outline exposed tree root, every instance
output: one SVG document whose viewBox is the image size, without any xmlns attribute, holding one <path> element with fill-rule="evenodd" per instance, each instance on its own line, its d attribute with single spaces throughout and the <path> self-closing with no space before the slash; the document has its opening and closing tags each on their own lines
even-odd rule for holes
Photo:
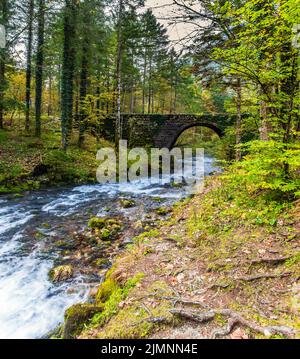
<svg viewBox="0 0 300 359">
<path fill-rule="evenodd" d="M 236 277 L 235 280 L 246 281 L 252 281 L 262 279 L 280 278 L 288 277 L 288 276 L 292 274 L 290 272 L 286 272 L 286 273 L 277 274 L 269 273 L 259 274 L 250 276 L 246 276 Z"/>
<path fill-rule="evenodd" d="M 222 288 L 220 289 L 225 289 L 229 287 L 231 285 L 228 283 L 221 283 L 219 284 L 213 284 L 206 288 L 205 291 L 205 292 L 209 290 L 219 289 Z"/>
<path fill-rule="evenodd" d="M 213 311 L 209 311 L 202 313 L 191 311 L 187 311 L 180 309 L 171 309 L 170 312 L 171 314 L 179 316 L 179 317 L 183 318 L 197 322 L 201 323 L 213 320 L 215 317 L 216 313 Z"/>
<path fill-rule="evenodd" d="M 273 265 L 277 265 L 283 263 L 291 258 L 291 256 L 285 256 L 287 257 L 269 258 L 264 258 L 253 260 L 251 262 L 252 265 L 267 264 Z"/>
<path fill-rule="evenodd" d="M 203 308 L 208 308 L 208 305 L 202 302 L 198 301 L 194 301 L 188 300 L 181 298 L 177 297 L 163 296 L 159 298 L 161 299 L 173 301 L 173 303 L 174 307 L 177 303 L 190 305 L 194 305 L 199 306 Z"/>
<path fill-rule="evenodd" d="M 212 331 L 211 338 L 216 338 L 221 336 L 225 336 L 231 333 L 235 326 L 238 325 L 249 328 L 254 331 L 264 335 L 264 336 L 269 337 L 275 334 L 280 334 L 290 338 L 294 337 L 295 333 L 293 329 L 285 326 L 267 326 L 265 327 L 258 324 L 245 319 L 238 313 L 228 309 L 212 309 L 206 312 L 201 313 L 193 311 L 188 311 L 181 309 L 171 309 L 169 312 L 180 317 L 186 319 L 201 323 L 213 320 L 216 315 L 221 315 L 229 318 L 227 325 L 223 328 Z"/>
</svg>

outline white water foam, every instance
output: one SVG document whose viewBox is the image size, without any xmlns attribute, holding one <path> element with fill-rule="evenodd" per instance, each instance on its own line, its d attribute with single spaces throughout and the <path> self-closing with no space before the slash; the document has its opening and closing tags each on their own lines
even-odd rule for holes
<svg viewBox="0 0 300 359">
<path fill-rule="evenodd" d="M 83 289 L 76 293 L 68 294 L 66 284 L 57 287 L 50 283 L 48 279 L 48 273 L 53 265 L 52 261 L 38 258 L 38 248 L 28 256 L 20 257 L 11 257 L 0 263 L 0 338 L 37 338 L 44 334 L 63 320 L 63 314 L 66 308 L 76 302 L 84 300 L 87 291 Z M 13 245 L 10 249 L 16 249 L 16 240 Z"/>
<path fill-rule="evenodd" d="M 54 286 L 48 279 L 48 272 L 53 266 L 53 261 L 40 257 L 40 248 L 36 247 L 30 254 L 21 252 L 24 245 L 20 240 L 24 237 L 23 231 L 19 230 L 34 216 L 30 211 L 26 210 L 22 211 L 19 206 L 12 205 L 2 208 L 0 212 L 0 324 L 0 338 L 37 338 L 44 334 L 63 320 L 63 315 L 66 308 L 75 303 L 85 299 L 87 292 L 87 288 L 82 288 L 75 293 L 70 294 L 66 291 L 70 285 L 66 283 L 59 286 Z M 18 229 L 16 233 L 10 237 L 9 231 L 12 231 Z"/>
<path fill-rule="evenodd" d="M 0 212 L 0 235 L 20 225 L 22 225 L 29 221 L 33 216 L 30 212 L 23 211 L 19 209 L 17 206 L 13 207 L 14 208 L 8 207 L 2 208 Z"/>
</svg>

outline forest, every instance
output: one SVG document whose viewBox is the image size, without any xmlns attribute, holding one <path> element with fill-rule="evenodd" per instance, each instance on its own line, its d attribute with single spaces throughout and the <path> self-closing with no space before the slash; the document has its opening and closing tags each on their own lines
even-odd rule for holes
<svg viewBox="0 0 300 359">
<path fill-rule="evenodd" d="M 168 1 L 142 0 L 1 0 L 0 9 L 0 116 L 0 205 L 0 238 L 5 243 L 16 236 L 20 247 L 30 241 L 24 250 L 34 263 L 49 291 L 57 289 L 57 302 L 51 302 L 42 290 L 28 303 L 33 313 L 41 312 L 42 300 L 55 314 L 53 319 L 27 322 L 15 333 L 14 314 L 25 310 L 22 298 L 27 295 L 25 288 L 10 316 L 0 313 L 0 337 L 91 338 L 225 338 L 238 339 L 261 338 L 300 338 L 300 241 L 300 0 L 172 0 Z M 141 115 L 160 120 L 164 116 L 212 116 L 216 122 L 228 117 L 234 121 L 224 125 L 221 135 L 212 131 L 214 126 L 198 125 L 186 130 L 178 139 L 176 145 L 205 148 L 205 183 L 203 192 L 188 196 L 183 187 L 174 185 L 149 188 L 140 184 L 96 185 L 97 150 L 108 147 L 114 148 L 123 137 L 123 114 L 130 114 L 137 125 Z M 34 283 L 33 274 L 20 262 L 19 272 Z M 8 304 L 12 295 L 8 284 L 0 293 Z M 49 254 L 47 269 L 39 255 L 47 250 Z M 106 126 L 114 126 L 114 139 L 106 136 Z M 6 280 L 14 283 L 14 276 L 7 268 Z M 10 261 L 19 259 L 17 252 L 9 252 Z M 82 275 L 87 288 L 83 290 L 78 282 Z M 146 139 L 148 135 L 141 130 L 135 134 Z M 68 296 L 65 283 L 72 294 Z"/>
</svg>

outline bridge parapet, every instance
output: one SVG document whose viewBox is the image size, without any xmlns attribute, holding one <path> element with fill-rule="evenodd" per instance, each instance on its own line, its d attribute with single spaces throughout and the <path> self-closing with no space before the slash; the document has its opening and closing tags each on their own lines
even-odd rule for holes
<svg viewBox="0 0 300 359">
<path fill-rule="evenodd" d="M 234 123 L 235 116 L 225 115 L 215 115 L 205 114 L 201 115 L 187 114 L 171 114 L 167 115 L 153 114 L 122 114 L 121 118 L 122 126 L 122 138 L 127 139 L 130 147 L 156 147 L 161 148 L 163 147 L 172 148 L 182 132 L 191 127 L 198 126 L 208 127 L 215 131 L 219 136 L 223 135 L 226 128 Z M 110 115 L 104 122 L 104 137 L 110 140 L 114 140 L 115 126 L 115 117 Z"/>
</svg>

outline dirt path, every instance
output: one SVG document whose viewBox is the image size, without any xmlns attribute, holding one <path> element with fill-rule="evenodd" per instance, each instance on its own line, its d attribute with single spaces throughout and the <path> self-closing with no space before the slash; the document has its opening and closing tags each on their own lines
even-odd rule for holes
<svg viewBox="0 0 300 359">
<path fill-rule="evenodd" d="M 139 273 L 143 273 L 143 278 L 138 284 L 118 306 L 118 311 L 102 326 L 86 330 L 81 337 L 116 338 L 133 338 L 140 337 L 163 338 L 213 338 L 220 337 L 236 339 L 270 337 L 299 337 L 300 282 L 299 261 L 299 204 L 292 212 L 293 222 L 289 216 L 288 223 L 284 223 L 284 218 L 274 233 L 262 227 L 254 231 L 243 224 L 237 226 L 226 242 L 199 240 L 200 233 L 191 233 L 190 221 L 202 206 L 200 197 L 195 197 L 191 202 L 174 210 L 174 214 L 158 231 L 143 235 L 136 244 L 117 260 L 111 275 L 112 279 L 121 284 Z"/>
</svg>

